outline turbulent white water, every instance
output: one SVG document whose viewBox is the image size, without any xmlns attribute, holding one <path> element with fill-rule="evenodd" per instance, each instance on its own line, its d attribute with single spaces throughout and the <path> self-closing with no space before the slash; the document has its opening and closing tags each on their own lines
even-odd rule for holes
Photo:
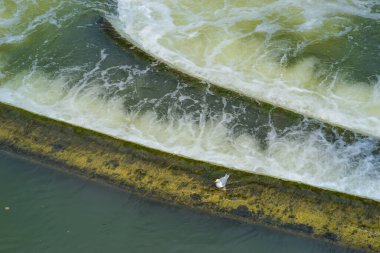
<svg viewBox="0 0 380 253">
<path fill-rule="evenodd" d="M 362 139 L 349 144 L 341 140 L 331 143 L 327 141 L 321 130 L 316 130 L 311 132 L 303 131 L 301 127 L 296 127 L 286 135 L 278 136 L 274 130 L 267 137 L 268 147 L 263 149 L 255 138 L 249 135 L 231 136 L 225 125 L 226 118 L 222 116 L 213 120 L 204 120 L 197 122 L 191 117 L 171 118 L 167 120 L 160 120 L 154 110 L 143 113 L 126 113 L 122 104 L 124 100 L 115 98 L 108 100 L 102 99 L 101 90 L 80 85 L 74 88 L 68 89 L 65 79 L 50 79 L 42 73 L 33 73 L 22 73 L 0 87 L 0 100 L 34 112 L 128 140 L 165 151 L 238 169 L 265 174 L 364 196 L 380 199 L 377 189 L 380 178 L 378 170 L 379 158 L 371 153 L 377 148 L 377 141 L 369 139 Z"/>
<path fill-rule="evenodd" d="M 1 37 L 0 50 L 0 101 L 26 109 L 30 111 L 164 151 L 233 168 L 301 182 L 380 200 L 378 188 L 380 181 L 380 160 L 378 139 L 355 137 L 348 141 L 337 133 L 331 138 L 327 137 L 324 125 L 308 120 L 291 123 L 279 130 L 273 123 L 270 112 L 262 120 L 249 109 L 249 104 L 232 100 L 209 90 L 191 86 L 175 80 L 172 86 L 167 84 L 169 77 L 155 69 L 156 62 L 145 66 L 121 57 L 125 52 L 116 50 L 113 44 L 102 41 L 105 37 L 96 37 L 93 21 L 77 24 L 68 5 L 45 1 L 24 2 L 20 0 L 7 3 L 25 4 L 25 13 L 9 17 L 0 2 Z M 345 82 L 340 86 L 320 87 L 312 70 L 318 59 L 308 57 L 290 66 L 283 66 L 274 60 L 279 51 L 286 49 L 280 40 L 271 42 L 269 47 L 262 39 L 245 46 L 243 41 L 227 38 L 242 31 L 232 31 L 233 25 L 227 26 L 234 18 L 253 17 L 254 9 L 239 6 L 237 2 L 224 8 L 218 0 L 196 7 L 196 3 L 153 1 L 124 1 L 119 0 L 119 16 L 126 31 L 150 51 L 195 75 L 202 75 L 219 84 L 235 85 L 241 93 L 258 97 L 265 93 L 275 104 L 282 102 L 301 111 L 308 107 L 308 114 L 323 112 L 350 125 L 356 116 L 352 112 L 362 109 L 351 107 L 356 100 L 359 105 L 376 86 L 347 85 L 344 75 L 337 75 L 336 82 Z M 337 13 L 343 2 L 330 2 L 331 8 L 325 10 L 318 4 L 314 5 L 325 12 L 317 14 L 312 12 L 308 14 L 301 8 L 297 28 L 308 31 L 308 38 L 315 38 L 322 34 L 311 28 L 322 25 L 318 15 L 324 16 Z M 277 29 L 275 21 L 283 16 L 273 10 L 275 6 L 279 7 L 280 3 L 257 2 L 257 19 L 272 15 L 272 28 L 264 21 L 258 29 Z M 355 10 L 355 15 L 376 20 L 378 14 L 368 11 L 369 6 L 351 1 L 343 10 L 347 12 Z M 347 95 L 338 103 L 337 97 L 327 97 L 339 90 Z M 368 127 L 368 117 L 363 115 L 355 120 Z M 11 30 L 13 20 L 18 15 L 19 25 Z M 326 36 L 331 36 L 339 28 L 331 28 Z M 302 14 L 312 18 L 308 23 L 302 19 Z M 78 17 L 85 10 L 75 7 Z M 216 28 L 210 29 L 208 22 L 214 22 Z M 203 40 L 188 40 L 192 35 L 194 39 L 203 36 Z M 192 27 L 186 27 L 189 21 L 194 22 Z M 336 103 L 334 110 L 330 110 L 331 103 Z M 189 34 L 187 29 L 195 29 L 193 34 Z M 23 39 L 12 40 L 21 34 Z M 225 41 L 223 45 L 218 42 L 222 37 Z M 291 2 L 283 1 L 284 8 Z M 64 34 L 73 34 L 68 40 Z M 245 38 L 248 34 L 244 33 L 239 38 Z M 347 99 L 355 94 L 355 100 Z M 260 135 L 260 129 L 268 129 Z M 35 6 L 44 5 L 37 11 Z M 199 31 L 202 21 L 205 26 Z M 248 58 L 240 63 L 244 55 Z M 209 11 L 214 9 L 215 17 Z M 205 16 L 211 20 L 203 21 Z M 377 117 L 373 115 L 376 126 Z M 306 0 L 304 6 L 310 6 Z"/>
<path fill-rule="evenodd" d="M 192 75 L 200 77 L 222 87 L 233 90 L 243 95 L 253 97 L 296 112 L 369 135 L 380 137 L 380 63 L 370 62 L 372 58 L 360 59 L 355 52 L 360 51 L 359 55 L 364 55 L 367 49 L 362 39 L 374 47 L 371 52 L 373 59 L 380 59 L 380 14 L 378 1 L 327 0 L 321 1 L 292 0 L 282 1 L 245 1 L 237 0 L 197 1 L 175 0 L 150 0 L 146 1 L 126 0 L 118 0 L 118 16 L 114 22 L 118 29 L 144 49 L 153 55 Z M 361 61 L 358 66 L 375 64 L 376 70 L 365 77 L 357 78 L 350 76 L 355 69 L 356 65 L 350 65 L 350 61 Z"/>
</svg>

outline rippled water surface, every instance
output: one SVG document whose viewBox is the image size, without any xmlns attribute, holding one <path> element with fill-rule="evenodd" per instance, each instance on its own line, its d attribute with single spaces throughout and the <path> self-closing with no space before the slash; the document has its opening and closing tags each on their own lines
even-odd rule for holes
<svg viewBox="0 0 380 253">
<path fill-rule="evenodd" d="M 30 111 L 164 151 L 233 168 L 306 183 L 379 200 L 380 177 L 378 79 L 380 69 L 379 16 L 379 7 L 376 1 L 321 1 L 316 4 L 309 1 L 216 1 L 204 4 L 194 1 L 176 1 L 162 0 L 148 1 L 6 0 L 0 2 L 0 101 L 26 109 Z M 121 35 L 134 41 L 143 49 L 174 67 L 191 75 L 202 77 L 204 81 L 195 81 L 138 52 L 135 48 L 118 43 L 109 32 L 103 18 L 109 19 Z M 295 112 L 283 111 L 281 106 Z M 332 125 L 343 126 L 338 129 Z M 270 105 L 259 102 L 267 101 Z"/>
</svg>

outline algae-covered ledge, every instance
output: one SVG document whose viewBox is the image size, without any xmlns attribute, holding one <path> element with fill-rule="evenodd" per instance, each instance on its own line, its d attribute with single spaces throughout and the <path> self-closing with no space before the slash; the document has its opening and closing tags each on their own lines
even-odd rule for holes
<svg viewBox="0 0 380 253">
<path fill-rule="evenodd" d="M 87 177 L 104 180 L 109 183 L 157 200 L 186 206 L 250 223 L 259 223 L 331 241 L 351 247 L 375 252 L 380 251 L 380 202 L 325 190 L 306 185 L 239 171 L 232 171 L 226 168 L 165 153 L 113 138 L 105 135 L 33 114 L 5 104 L 0 104 L 0 148 L 21 154 L 27 157 L 64 168 L 74 173 Z M 228 171 L 232 176 L 227 191 L 222 191 L 213 187 L 213 180 Z"/>
</svg>

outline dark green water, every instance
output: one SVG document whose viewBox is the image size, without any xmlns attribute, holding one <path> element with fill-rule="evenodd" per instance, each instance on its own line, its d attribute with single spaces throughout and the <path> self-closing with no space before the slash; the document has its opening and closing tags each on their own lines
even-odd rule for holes
<svg viewBox="0 0 380 253">
<path fill-rule="evenodd" d="M 293 253 L 355 252 L 318 241 L 287 234 L 258 226 L 248 225 L 195 212 L 186 209 L 155 203 L 138 198 L 123 191 L 77 178 L 54 170 L 43 165 L 34 163 L 0 152 L 0 252 L 20 253 L 27 252 L 82 252 L 185 252 L 218 252 Z M 4 208 L 10 206 L 10 211 Z"/>
</svg>

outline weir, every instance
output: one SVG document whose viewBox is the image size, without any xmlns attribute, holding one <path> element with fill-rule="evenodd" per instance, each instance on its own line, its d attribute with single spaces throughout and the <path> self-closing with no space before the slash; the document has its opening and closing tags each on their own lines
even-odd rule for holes
<svg viewBox="0 0 380 253">
<path fill-rule="evenodd" d="M 235 0 L 223 1 L 210 4 L 189 3 L 185 1 L 170 1 L 166 0 L 143 2 L 124 0 L 118 0 L 118 14 L 111 22 L 122 36 L 131 40 L 145 51 L 157 58 L 180 70 L 224 88 L 295 112 L 324 122 L 367 135 L 379 137 L 378 129 L 378 83 L 378 58 L 371 58 L 377 54 L 378 37 L 369 30 L 378 30 L 379 13 L 375 3 L 345 1 L 341 2 L 322 1 L 317 4 L 300 1 L 285 2 L 279 1 L 252 1 L 243 3 Z"/>
<path fill-rule="evenodd" d="M 38 47 L 25 55 L 43 51 L 47 56 L 36 55 L 38 62 L 23 65 L 20 56 L 10 61 L 6 68 L 11 73 L 3 79 L 0 88 L 0 101 L 51 118 L 87 128 L 104 134 L 150 147 L 159 150 L 236 169 L 267 175 L 379 200 L 377 168 L 380 166 L 379 144 L 377 140 L 339 129 L 285 110 L 268 105 L 215 86 L 202 83 L 198 80 L 173 70 L 166 65 L 148 57 L 146 53 L 133 48 L 116 34 L 110 38 L 99 25 L 99 13 L 89 12 L 71 20 L 70 25 L 65 26 L 61 36 L 49 43 L 49 50 L 43 45 L 35 44 L 22 47 L 24 51 Z M 68 41 L 78 46 L 73 48 L 69 44 L 70 54 L 62 46 Z M 90 37 L 93 42 L 91 47 L 85 46 Z M 80 57 L 71 58 L 67 55 L 75 55 Z M 19 52 L 19 48 L 15 46 L 15 51 Z M 51 62 L 54 55 L 56 60 Z"/>
<path fill-rule="evenodd" d="M 287 181 L 271 177 L 239 171 L 162 152 L 95 132 L 41 116 L 1 103 L 0 108 L 0 148 L 53 166 L 57 168 L 89 179 L 102 181 L 138 194 L 145 197 L 173 204 L 180 205 L 249 223 L 257 223 L 329 241 L 354 248 L 376 252 L 380 250 L 380 202 L 346 194 L 314 187 L 300 183 Z M 214 180 L 227 172 L 232 175 L 226 191 L 218 190 L 214 185 Z"/>
<path fill-rule="evenodd" d="M 78 8 L 74 3 L 60 4 L 48 1 L 37 9 L 35 3 L 17 1 L 17 5 L 28 6 L 21 27 L 8 26 L 10 33 L 5 32 L 6 41 L 0 41 L 3 50 L 0 75 L 0 148 L 86 178 L 105 182 L 155 200 L 184 206 L 249 223 L 262 224 L 359 249 L 379 252 L 379 202 L 380 196 L 378 191 L 380 158 L 378 139 L 367 136 L 378 130 L 377 126 L 361 122 L 360 126 L 370 127 L 372 131 L 362 131 L 364 136 L 344 129 L 361 129 L 354 127 L 338 128 L 273 105 L 269 99 L 267 103 L 257 102 L 252 95 L 241 90 L 202 82 L 196 74 L 184 75 L 179 65 L 173 64 L 172 68 L 147 54 L 148 47 L 141 51 L 123 38 L 105 21 L 96 22 L 100 16 L 113 17 L 115 7 L 91 6 L 95 1 L 81 1 Z M 227 173 L 232 174 L 226 192 L 216 189 L 213 181 Z M 325 113 L 322 106 L 311 106 L 315 110 Z M 303 104 L 309 100 L 304 98 L 298 102 Z M 284 66 L 285 73 L 292 68 Z M 296 75 L 291 81 L 303 76 Z M 367 92 L 366 86 L 359 86 Z"/>
</svg>

